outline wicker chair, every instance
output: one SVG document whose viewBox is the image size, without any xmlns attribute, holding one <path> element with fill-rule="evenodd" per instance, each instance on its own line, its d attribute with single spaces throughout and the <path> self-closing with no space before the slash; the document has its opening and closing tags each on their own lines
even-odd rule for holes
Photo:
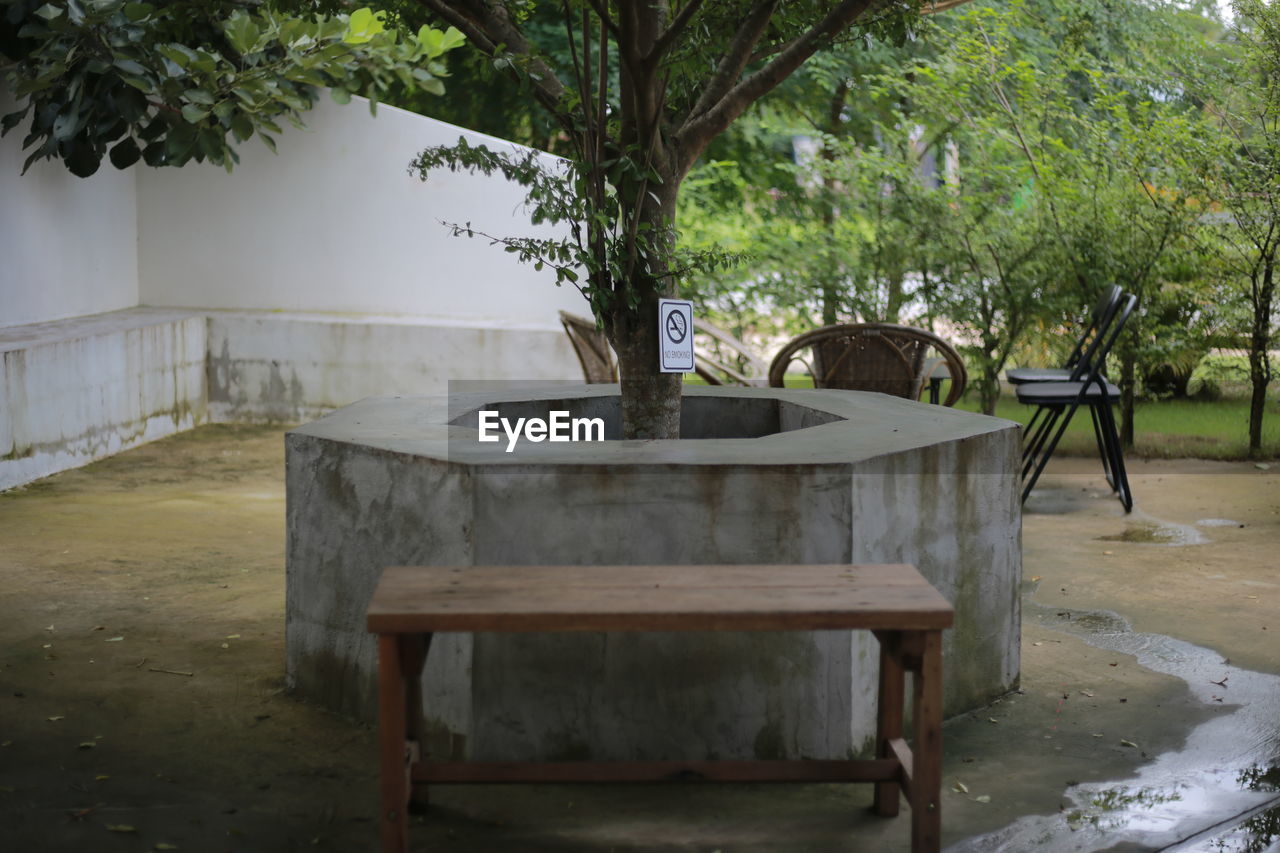
<svg viewBox="0 0 1280 853">
<path fill-rule="evenodd" d="M 727 332 L 703 320 L 695 318 L 693 323 L 697 337 L 704 337 L 704 341 L 695 340 L 695 373 L 709 385 L 731 385 L 768 387 L 768 365 L 757 356 L 747 345 Z"/>
<path fill-rule="evenodd" d="M 920 399 L 927 385 L 939 381 L 944 370 L 949 375 L 950 387 L 942 404 L 952 406 L 962 395 L 967 383 L 967 375 L 962 359 L 947 342 L 927 330 L 887 323 L 864 323 L 827 326 L 801 335 L 789 342 L 772 362 L 769 373 L 770 386 L 783 387 L 786 374 L 796 360 L 804 364 L 817 388 L 874 391 L 914 400 Z"/>
<path fill-rule="evenodd" d="M 561 323 L 574 348 L 583 370 L 585 379 L 588 384 L 605 384 L 618 382 L 617 362 L 612 349 L 605 335 L 597 326 L 594 320 L 560 310 Z"/>
</svg>

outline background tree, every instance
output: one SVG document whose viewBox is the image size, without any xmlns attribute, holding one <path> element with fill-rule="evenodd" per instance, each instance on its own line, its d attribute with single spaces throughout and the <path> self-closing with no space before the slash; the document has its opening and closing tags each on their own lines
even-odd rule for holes
<svg viewBox="0 0 1280 853">
<path fill-rule="evenodd" d="M 1274 317 L 1277 265 L 1280 258 L 1280 196 L 1275 179 L 1280 170 L 1280 9 L 1259 0 L 1235 0 L 1232 40 L 1222 48 L 1235 62 L 1221 62 L 1199 69 L 1206 74 L 1185 77 L 1205 98 L 1207 111 L 1221 132 L 1220 147 L 1202 160 L 1205 198 L 1220 210 L 1205 217 L 1215 230 L 1233 296 L 1247 307 L 1247 338 L 1250 383 L 1249 452 L 1254 456 L 1260 455 L 1267 389 L 1275 371 L 1268 355 L 1275 339 Z"/>
</svg>

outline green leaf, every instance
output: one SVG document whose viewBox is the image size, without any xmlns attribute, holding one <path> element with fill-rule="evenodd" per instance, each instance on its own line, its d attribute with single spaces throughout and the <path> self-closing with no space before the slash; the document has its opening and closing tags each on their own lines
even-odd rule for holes
<svg viewBox="0 0 1280 853">
<path fill-rule="evenodd" d="M 0 121 L 0 135 L 6 134 L 19 124 L 26 115 L 27 110 L 23 109 L 5 115 Z"/>
<path fill-rule="evenodd" d="M 207 91 L 202 89 L 188 89 L 183 94 L 184 98 L 191 103 L 206 105 L 212 105 L 216 102 L 214 96 Z"/>
<path fill-rule="evenodd" d="M 127 137 L 110 150 L 109 155 L 112 165 L 119 169 L 124 169 L 138 161 L 142 153 L 133 138 Z"/>
<path fill-rule="evenodd" d="M 348 44 L 361 44 L 368 43 L 375 36 L 385 30 L 384 21 L 387 13 L 380 11 L 376 13 L 366 7 L 352 12 L 348 20 L 348 26 L 343 41 Z"/>
<path fill-rule="evenodd" d="M 166 148 L 165 141 L 161 140 L 150 144 L 143 150 L 142 155 L 144 161 L 148 166 L 157 167 L 165 165 L 167 161 Z"/>
<path fill-rule="evenodd" d="M 346 104 L 350 102 L 352 97 L 352 93 L 342 88 L 336 87 L 331 90 L 332 100 L 340 104 Z"/>
<path fill-rule="evenodd" d="M 249 138 L 253 134 L 254 130 L 252 122 L 246 114 L 242 113 L 236 113 L 231 119 L 230 125 L 233 134 L 237 141 L 243 141 Z"/>
<path fill-rule="evenodd" d="M 196 59 L 196 53 L 190 48 L 184 45 L 178 44 L 165 44 L 157 47 L 157 51 L 163 56 L 176 64 L 183 69 L 189 68 Z"/>
<path fill-rule="evenodd" d="M 121 81 L 130 86 L 144 93 L 151 94 L 154 88 L 148 80 L 138 77 L 123 75 L 120 76 Z"/>
<path fill-rule="evenodd" d="M 260 34 L 258 26 L 248 14 L 241 10 L 237 10 L 223 23 L 223 30 L 232 46 L 239 54 L 243 55 L 251 52 L 255 46 Z"/>
<path fill-rule="evenodd" d="M 147 19 L 155 9 L 150 4 L 138 2 L 125 3 L 123 11 L 126 17 L 130 22 L 137 23 Z"/>
<path fill-rule="evenodd" d="M 465 44 L 466 38 L 464 34 L 455 27 L 451 26 L 445 31 L 442 46 L 443 51 L 448 51 Z"/>
<path fill-rule="evenodd" d="M 209 110 L 201 106 L 193 104 L 187 104 L 182 107 L 181 114 L 186 121 L 192 124 L 198 124 L 209 116 Z"/>
</svg>

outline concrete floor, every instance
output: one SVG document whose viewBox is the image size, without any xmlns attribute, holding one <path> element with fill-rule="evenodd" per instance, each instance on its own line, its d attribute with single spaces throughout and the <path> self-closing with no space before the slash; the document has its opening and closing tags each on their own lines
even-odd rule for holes
<svg viewBox="0 0 1280 853">
<path fill-rule="evenodd" d="M 0 849 L 30 851 L 373 850 L 376 791 L 373 734 L 283 693 L 283 446 L 279 429 L 222 426 L 202 428 L 0 496 Z M 945 726 L 944 841 L 955 851 L 1093 850 L 1280 851 L 1280 465 L 1264 470 L 1248 463 L 1132 462 L 1137 511 L 1127 518 L 1106 492 L 1097 460 L 1056 460 L 1029 504 L 1024 524 L 1025 600 L 1021 689 L 989 707 L 951 720 Z M 894 851 L 907 849 L 908 819 L 880 820 L 866 814 L 869 786 L 672 786 L 439 787 L 429 819 L 414 828 L 415 849 L 467 851 Z"/>
</svg>

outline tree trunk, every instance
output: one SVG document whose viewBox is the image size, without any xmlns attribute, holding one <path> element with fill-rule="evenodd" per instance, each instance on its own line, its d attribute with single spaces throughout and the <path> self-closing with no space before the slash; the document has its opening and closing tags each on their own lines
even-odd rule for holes
<svg viewBox="0 0 1280 853">
<path fill-rule="evenodd" d="M 1254 274 L 1261 274 L 1261 282 L 1254 282 L 1253 318 L 1249 354 L 1251 389 L 1249 428 L 1249 456 L 1254 459 L 1262 455 L 1262 428 L 1265 411 L 1266 395 L 1271 376 L 1269 357 L 1272 304 L 1274 293 L 1274 257 L 1269 257 L 1264 260 L 1261 270 Z"/>
<path fill-rule="evenodd" d="M 612 308 L 612 342 L 618 357 L 621 390 L 622 434 L 623 439 L 675 439 L 680 437 L 682 373 L 666 374 L 660 372 L 659 299 L 673 295 L 675 283 L 665 271 L 670 261 L 679 178 L 668 171 L 663 184 L 650 191 L 643 188 L 636 202 L 640 207 L 640 222 L 652 242 L 649 262 L 639 258 L 633 265 L 629 290 L 636 302 L 634 309 L 624 294 L 616 294 Z"/>
<path fill-rule="evenodd" d="M 1133 447 L 1135 434 L 1134 428 L 1136 361 L 1130 348 L 1125 348 L 1121 354 L 1121 397 L 1120 401 L 1121 413 L 1121 424 L 1120 435 L 1122 447 L 1125 451 L 1131 451 Z"/>
<path fill-rule="evenodd" d="M 985 366 L 981 369 L 983 374 L 979 396 L 982 414 L 994 417 L 1000 394 L 1000 384 L 998 371 Z"/>
<path fill-rule="evenodd" d="M 647 288 L 641 296 L 639 308 L 634 311 L 624 309 L 615 313 L 614 347 L 618 356 L 621 388 L 622 434 L 624 439 L 679 439 L 682 374 L 664 374 L 659 371 L 658 301 L 664 294 Z"/>
</svg>

